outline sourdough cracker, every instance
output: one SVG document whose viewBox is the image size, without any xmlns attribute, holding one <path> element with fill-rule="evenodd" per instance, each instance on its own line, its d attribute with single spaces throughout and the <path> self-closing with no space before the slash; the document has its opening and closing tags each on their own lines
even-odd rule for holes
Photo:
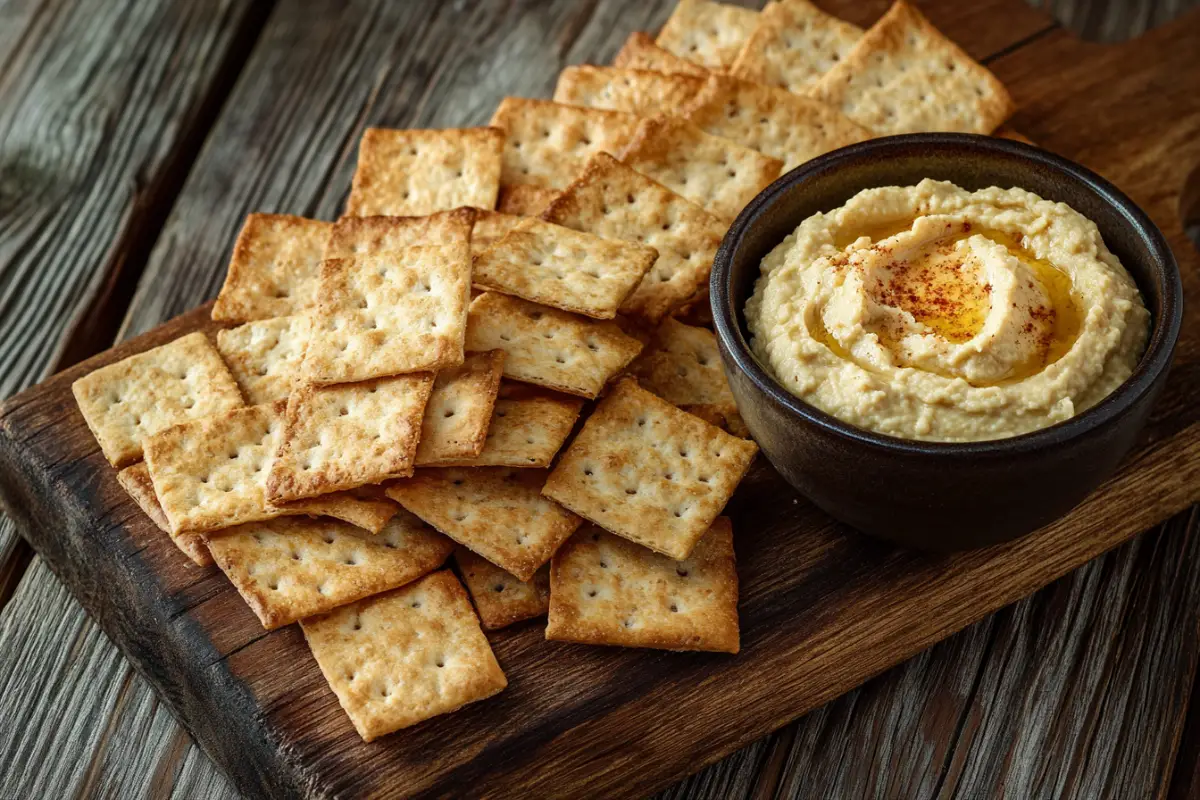
<svg viewBox="0 0 1200 800">
<path fill-rule="evenodd" d="M 652 37 L 645 33 L 635 31 L 630 34 L 613 60 L 613 66 L 618 68 L 647 70 L 672 75 L 689 75 L 702 77 L 708 75 L 708 70 L 698 64 L 679 57 L 657 45 Z"/>
<path fill-rule="evenodd" d="M 143 456 L 143 439 L 175 424 L 242 407 L 244 403 L 236 382 L 216 350 L 203 333 L 197 332 L 97 369 L 73 382 L 72 391 L 83 417 L 109 463 L 118 469 L 136 461 Z"/>
<path fill-rule="evenodd" d="M 376 216 L 344 217 L 333 224 L 325 245 L 324 259 L 336 259 L 375 255 L 416 246 L 449 245 L 471 242 L 477 210 L 470 208 L 458 208 L 423 216 Z"/>
<path fill-rule="evenodd" d="M 680 115 L 704 84 L 703 79 L 696 76 L 665 74 L 661 72 L 586 65 L 566 67 L 559 75 L 553 99 L 559 103 L 620 111 L 643 116 L 658 114 Z"/>
<path fill-rule="evenodd" d="M 212 310 L 213 320 L 238 323 L 305 313 L 314 306 L 321 259 L 331 223 L 283 214 L 256 214 L 247 217 L 237 238 L 224 283 Z"/>
<path fill-rule="evenodd" d="M 302 620 L 301 627 L 321 671 L 360 735 L 366 743 L 386 734 L 497 694 L 508 684 L 483 632 L 465 591 L 450 571 L 442 570 L 400 589 L 362 600 L 322 616 Z"/>
<path fill-rule="evenodd" d="M 149 472 L 144 462 L 138 462 L 117 472 L 117 480 L 138 506 L 162 532 L 171 535 L 170 526 L 155 493 Z M 193 562 L 199 566 L 207 566 L 212 564 L 213 560 L 201 534 L 193 533 L 185 533 L 171 538 L 178 548 Z"/>
<path fill-rule="evenodd" d="M 824 74 L 846 58 L 863 33 L 862 29 L 824 12 L 807 0 L 779 0 L 767 4 L 760 15 L 758 21 L 729 70 L 729 74 L 739 79 L 802 94 Z"/>
<path fill-rule="evenodd" d="M 379 533 L 396 514 L 399 509 L 398 505 L 386 497 L 381 486 L 368 485 L 351 489 L 283 503 L 277 506 L 291 514 L 303 514 L 315 517 L 326 516 L 348 523 L 373 534 Z"/>
<path fill-rule="evenodd" d="M 546 615 L 549 605 L 549 565 L 542 565 L 530 581 L 522 581 L 466 548 L 460 546 L 455 549 L 455 558 L 459 572 L 468 591 L 485 630 L 496 630 L 524 620 Z"/>
<path fill-rule="evenodd" d="M 483 448 L 499 386 L 505 354 L 501 349 L 467 355 L 463 365 L 443 370 L 437 374 L 431 394 L 425 408 L 421 434 L 415 458 L 416 466 L 478 456 Z"/>
<path fill-rule="evenodd" d="M 688 558 L 676 561 L 590 525 L 579 530 L 556 554 L 551 565 L 551 594 L 546 639 L 588 644 L 737 653 L 739 649 L 738 586 L 731 522 L 719 516 L 699 540 Z"/>
<path fill-rule="evenodd" d="M 680 0 L 656 39 L 656 44 L 677 56 L 691 61 L 711 70 L 721 70 L 731 65 L 758 21 L 758 12 L 743 7 L 706 0 Z"/>
<path fill-rule="evenodd" d="M 293 387 L 299 374 L 310 334 L 310 318 L 304 314 L 272 319 L 253 321 L 232 329 L 217 331 L 217 348 L 249 404 L 257 405 L 286 399 Z"/>
<path fill-rule="evenodd" d="M 495 211 L 505 214 L 520 216 L 535 216 L 541 213 L 558 194 L 556 190 L 528 184 L 515 184 L 501 187 Z"/>
</svg>

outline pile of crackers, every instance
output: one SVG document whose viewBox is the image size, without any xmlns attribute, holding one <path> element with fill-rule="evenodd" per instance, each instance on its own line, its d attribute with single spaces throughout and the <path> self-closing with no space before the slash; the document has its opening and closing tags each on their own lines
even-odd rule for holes
<svg viewBox="0 0 1200 800">
<path fill-rule="evenodd" d="M 345 214 L 334 223 L 278 214 L 250 214 L 236 240 L 223 288 L 213 307 L 215 335 L 197 332 L 91 372 L 72 386 L 83 416 L 130 496 L 194 563 L 222 570 L 267 630 L 298 622 L 325 677 L 365 741 L 498 693 L 507 681 L 484 632 L 546 614 L 546 639 L 601 645 L 738 652 L 737 580 L 731 523 L 719 515 L 757 454 L 733 405 L 707 315 L 706 287 L 713 257 L 730 222 L 744 205 L 783 171 L 834 148 L 878 135 L 916 130 L 992 131 L 1012 111 L 1008 95 L 994 78 L 901 1 L 866 33 L 800 0 L 771 2 L 762 13 L 704 0 L 682 0 L 657 39 L 633 33 L 611 67 L 575 66 L 562 71 L 553 100 L 504 98 L 487 127 L 445 130 L 365 130 Z"/>
</svg>

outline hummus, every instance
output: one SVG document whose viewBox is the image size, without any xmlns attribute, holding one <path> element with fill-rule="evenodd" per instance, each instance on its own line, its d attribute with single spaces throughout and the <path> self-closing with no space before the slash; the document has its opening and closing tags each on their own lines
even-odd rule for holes
<svg viewBox="0 0 1200 800">
<path fill-rule="evenodd" d="M 1134 281 L 1103 242 L 1095 224 L 1065 204 L 1048 201 L 1019 188 L 966 191 L 950 183 L 924 180 L 918 186 L 866 189 L 835 210 L 810 217 L 766 257 L 745 313 L 754 351 L 788 390 L 811 405 L 859 427 L 902 438 L 950 442 L 978 441 L 1018 435 L 1061 422 L 1102 400 L 1130 375 L 1146 344 L 1150 317 Z"/>
</svg>

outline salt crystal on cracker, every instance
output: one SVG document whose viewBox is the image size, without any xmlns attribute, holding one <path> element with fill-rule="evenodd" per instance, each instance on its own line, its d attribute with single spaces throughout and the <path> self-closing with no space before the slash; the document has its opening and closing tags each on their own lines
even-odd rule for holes
<svg viewBox="0 0 1200 800">
<path fill-rule="evenodd" d="M 117 480 L 139 507 L 162 532 L 171 535 L 170 526 L 155 493 L 149 472 L 144 462 L 139 462 L 117 472 Z M 187 533 L 170 537 L 179 549 L 191 560 L 200 567 L 212 564 L 213 560 L 201 534 L 195 533 Z"/>
<path fill-rule="evenodd" d="M 477 211 L 471 208 L 458 208 L 425 216 L 382 216 L 344 217 L 332 225 L 325 247 L 324 258 L 331 259 L 374 255 L 415 246 L 448 245 L 470 242 Z"/>
<path fill-rule="evenodd" d="M 825 73 L 846 58 L 863 33 L 862 29 L 824 12 L 806 0 L 781 0 L 767 4 L 728 72 L 732 77 L 801 94 Z"/>
<path fill-rule="evenodd" d="M 320 265 L 331 223 L 283 214 L 250 214 L 246 219 L 236 241 L 224 284 L 213 307 L 212 318 L 218 321 L 241 322 L 285 316 L 306 312 L 315 304 Z"/>
<path fill-rule="evenodd" d="M 643 116 L 658 114 L 671 114 L 680 115 L 704 84 L 704 79 L 695 76 L 671 75 L 653 71 L 581 65 L 567 67 L 560 73 L 553 98 L 555 102 L 626 112 Z"/>
<path fill-rule="evenodd" d="M 286 399 L 299 375 L 310 333 L 310 318 L 306 315 L 295 315 L 273 319 L 253 321 L 232 329 L 217 331 L 217 348 L 249 403 L 255 405 Z"/>
<path fill-rule="evenodd" d="M 485 630 L 499 629 L 517 622 L 545 615 L 549 606 L 549 565 L 542 566 L 529 581 L 523 581 L 460 545 L 455 552 L 455 561 Z"/>
<path fill-rule="evenodd" d="M 657 45 L 652 37 L 645 32 L 631 32 L 622 47 L 613 59 L 613 67 L 646 70 L 669 74 L 691 75 L 704 77 L 709 71 L 698 64 L 679 57 Z"/>
<path fill-rule="evenodd" d="M 675 55 L 714 70 L 721 70 L 731 65 L 758 21 L 758 12 L 748 8 L 706 0 L 680 0 L 656 39 L 656 44 Z"/>
<path fill-rule="evenodd" d="M 448 460 L 468 459 L 479 455 L 483 448 L 499 386 L 505 354 L 500 349 L 468 355 L 463 365 L 442 370 L 438 373 L 424 413 L 421 436 L 415 459 L 416 467 Z"/>
</svg>

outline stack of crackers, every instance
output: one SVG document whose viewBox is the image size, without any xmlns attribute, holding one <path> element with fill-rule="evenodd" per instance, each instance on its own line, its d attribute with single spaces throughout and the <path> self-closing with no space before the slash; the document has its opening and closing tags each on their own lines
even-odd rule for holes
<svg viewBox="0 0 1200 800">
<path fill-rule="evenodd" d="M 334 223 L 278 214 L 251 214 L 236 240 L 224 285 L 214 306 L 215 336 L 197 332 L 94 371 L 72 386 L 83 416 L 130 496 L 194 563 L 222 570 L 267 630 L 299 621 L 322 673 L 366 741 L 499 692 L 507 683 L 484 632 L 547 614 L 546 639 L 592 644 L 737 653 L 739 645 L 733 530 L 721 513 L 757 452 L 738 416 L 705 315 L 707 281 L 717 246 L 738 210 L 783 171 L 836 147 L 883 134 L 914 130 L 992 131 L 1012 109 L 1002 85 L 901 1 L 866 33 L 799 0 L 772 1 L 762 13 L 702 0 L 682 0 L 656 41 L 633 33 L 612 67 L 578 66 L 563 70 L 553 100 L 505 98 L 487 127 L 445 130 L 366 130 L 344 216 Z"/>
</svg>

